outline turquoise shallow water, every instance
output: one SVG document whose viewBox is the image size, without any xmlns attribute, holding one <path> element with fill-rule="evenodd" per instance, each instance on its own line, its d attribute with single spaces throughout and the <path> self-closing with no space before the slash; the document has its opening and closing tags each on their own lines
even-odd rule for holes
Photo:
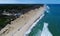
<svg viewBox="0 0 60 36">
<path fill-rule="evenodd" d="M 30 33 L 29 36 L 40 36 L 43 29 L 44 22 L 47 22 L 48 24 L 48 28 L 50 32 L 51 32 L 53 36 L 60 36 L 60 4 L 50 4 L 46 6 L 49 6 L 50 9 L 48 9 L 49 13 L 44 12 L 46 13 L 43 13 L 46 15 L 36 24 L 35 28 L 34 26 Z"/>
</svg>

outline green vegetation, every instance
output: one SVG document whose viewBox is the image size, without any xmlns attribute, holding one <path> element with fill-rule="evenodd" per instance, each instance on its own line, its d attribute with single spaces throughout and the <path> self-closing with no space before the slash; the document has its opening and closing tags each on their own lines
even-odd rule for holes
<svg viewBox="0 0 60 36">
<path fill-rule="evenodd" d="M 7 19 L 5 18 L 0 18 L 0 29 L 1 29 L 7 24 L 5 24 Z"/>
<path fill-rule="evenodd" d="M 43 6 L 43 4 L 19 4 L 21 5 L 17 4 L 2 4 L 1 6 L 0 4 L 0 9 L 8 9 L 6 10 L 14 8 L 15 9 L 21 9 L 19 10 L 24 9 L 34 7 L 38 6 L 37 7 Z"/>
<path fill-rule="evenodd" d="M 6 26 L 8 23 L 9 25 L 12 20 L 11 19 L 15 20 L 14 19 L 16 18 L 12 17 L 4 16 L 6 17 L 1 17 L 0 20 L 0 30 Z"/>
<path fill-rule="evenodd" d="M 12 9 L 17 9 L 17 12 L 18 10 L 21 10 L 19 11 L 21 13 L 20 11 L 22 10 L 22 13 L 27 13 L 21 9 L 27 9 L 28 10 L 29 7 L 30 9 L 39 8 L 40 6 L 43 6 L 43 4 L 40 4 L 40 5 L 33 5 L 33 4 L 28 4 L 28 5 L 24 4 L 23 5 L 21 4 L 19 5 L 19 4 L 4 4 L 2 5 L 2 4 L 0 5 L 0 17 L 2 12 L 5 10 L 8 11 Z M 10 23 L 11 20 L 9 18 L 11 18 L 11 17 L 7 17 L 6 19 L 4 16 L 3 18 L 0 18 L 0 30 L 3 28 L 7 25 L 7 23 Z M 16 10 L 15 10 L 16 11 Z M 13 18 L 13 17 L 12 17 Z"/>
<path fill-rule="evenodd" d="M 0 21 L 0 25 L 1 27 L 3 23 L 4 24 L 6 20 L 5 18 L 1 18 Z M 2 21 L 3 21 L 3 22 L 2 23 Z"/>
</svg>

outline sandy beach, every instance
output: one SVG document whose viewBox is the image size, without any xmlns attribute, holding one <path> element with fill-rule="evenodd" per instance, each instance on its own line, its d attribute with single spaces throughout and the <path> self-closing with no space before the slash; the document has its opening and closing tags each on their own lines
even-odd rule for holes
<svg viewBox="0 0 60 36">
<path fill-rule="evenodd" d="M 32 10 L 28 12 L 23 15 L 22 15 L 18 18 L 15 20 L 10 23 L 12 24 L 9 24 L 4 28 L 0 31 L 0 36 L 24 36 L 25 32 L 29 29 L 36 19 L 38 18 L 44 13 L 45 7 L 40 7 L 40 8 Z"/>
</svg>

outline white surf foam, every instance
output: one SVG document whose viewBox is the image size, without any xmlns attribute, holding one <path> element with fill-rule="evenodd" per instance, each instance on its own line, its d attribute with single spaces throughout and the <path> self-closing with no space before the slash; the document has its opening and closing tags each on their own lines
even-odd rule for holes
<svg viewBox="0 0 60 36">
<path fill-rule="evenodd" d="M 51 13 L 49 11 L 50 7 L 48 5 L 47 8 L 46 12 L 49 13 Z"/>
<path fill-rule="evenodd" d="M 46 5 L 44 6 L 46 6 L 45 9 L 45 10 L 48 14 L 49 12 L 50 7 Z"/>
<path fill-rule="evenodd" d="M 25 34 L 25 36 L 29 34 L 30 33 L 32 28 L 36 25 L 39 20 L 43 18 L 42 17 L 45 15 L 43 13 L 38 20 L 37 18 L 37 21 L 34 23 L 33 24 Z"/>
<path fill-rule="evenodd" d="M 47 13 L 50 13 L 48 12 L 50 11 L 46 10 Z"/>
<path fill-rule="evenodd" d="M 44 21 L 44 26 L 42 31 L 41 36 L 53 36 L 48 29 L 48 23 L 45 23 Z"/>
<path fill-rule="evenodd" d="M 47 5 L 47 9 L 50 9 L 49 5 L 48 7 Z"/>
</svg>

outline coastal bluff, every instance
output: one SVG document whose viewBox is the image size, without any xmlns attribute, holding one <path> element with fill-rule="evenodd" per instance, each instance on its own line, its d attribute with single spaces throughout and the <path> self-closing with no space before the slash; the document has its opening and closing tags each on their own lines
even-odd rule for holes
<svg viewBox="0 0 60 36">
<path fill-rule="evenodd" d="M 37 19 L 43 14 L 44 14 L 45 9 L 44 5 L 43 7 L 38 7 L 40 8 L 33 9 L 24 14 L 23 14 L 18 18 L 13 21 L 11 21 L 11 24 L 7 24 L 0 32 L 0 36 L 24 36 L 25 33 L 30 27 L 34 22 L 35 20 L 36 22 L 36 18 Z"/>
</svg>

